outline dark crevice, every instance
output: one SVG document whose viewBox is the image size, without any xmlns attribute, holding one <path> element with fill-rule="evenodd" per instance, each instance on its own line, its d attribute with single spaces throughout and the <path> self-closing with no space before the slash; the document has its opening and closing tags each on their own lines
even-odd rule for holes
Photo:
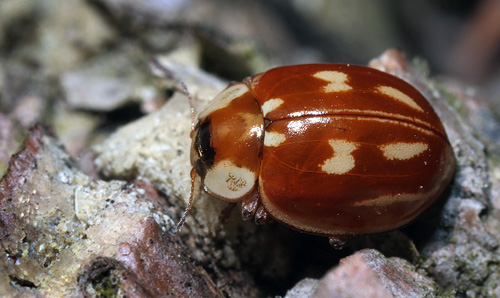
<svg viewBox="0 0 500 298">
<path fill-rule="evenodd" d="M 36 286 L 33 282 L 26 279 L 23 279 L 16 276 L 9 275 L 9 277 L 12 283 L 22 287 L 32 288 L 36 288 L 39 286 Z"/>
</svg>

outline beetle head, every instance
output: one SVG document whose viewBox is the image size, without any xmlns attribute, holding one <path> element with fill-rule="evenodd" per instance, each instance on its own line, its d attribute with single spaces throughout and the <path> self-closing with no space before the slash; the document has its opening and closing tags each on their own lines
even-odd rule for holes
<svg viewBox="0 0 500 298">
<path fill-rule="evenodd" d="M 209 118 L 205 118 L 200 121 L 196 124 L 193 134 L 192 143 L 190 157 L 191 163 L 198 174 L 203 179 L 209 169 L 213 166 L 216 152 L 212 145 L 211 130 L 211 122 Z"/>
<path fill-rule="evenodd" d="M 206 191 L 212 195 L 221 199 L 232 202 L 240 200 L 251 192 L 254 187 L 258 177 L 260 162 L 260 155 L 263 144 L 263 130 L 264 120 L 260 107 L 247 86 L 241 82 L 230 86 L 218 95 L 200 114 L 192 135 L 191 164 L 201 178 Z"/>
</svg>

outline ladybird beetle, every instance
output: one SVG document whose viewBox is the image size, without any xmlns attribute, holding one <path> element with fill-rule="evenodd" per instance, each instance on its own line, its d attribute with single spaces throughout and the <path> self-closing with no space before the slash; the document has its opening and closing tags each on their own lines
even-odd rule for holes
<svg viewBox="0 0 500 298">
<path fill-rule="evenodd" d="M 206 191 L 217 198 L 230 202 L 242 202 L 243 218 L 255 217 L 257 224 L 272 218 L 302 232 L 329 236 L 332 245 L 341 246 L 349 236 L 375 233 L 393 230 L 410 222 L 433 202 L 443 191 L 452 178 L 456 167 L 456 160 L 442 123 L 429 103 L 414 87 L 397 77 L 368 67 L 340 64 L 310 64 L 275 68 L 233 84 L 216 96 L 199 116 L 192 135 L 191 162 L 193 166 L 192 179 L 199 175 Z"/>
</svg>

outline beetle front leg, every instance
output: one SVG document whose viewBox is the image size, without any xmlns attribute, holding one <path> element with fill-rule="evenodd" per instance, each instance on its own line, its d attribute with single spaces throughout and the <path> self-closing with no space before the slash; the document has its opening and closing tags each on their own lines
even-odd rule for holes
<svg viewBox="0 0 500 298">
<path fill-rule="evenodd" d="M 268 213 L 265 209 L 263 205 L 259 204 L 259 206 L 256 212 L 254 217 L 255 221 L 256 224 L 260 225 L 272 222 L 273 220 L 273 219 Z"/>
<path fill-rule="evenodd" d="M 259 186 L 257 185 L 248 196 L 242 200 L 242 205 L 241 209 L 242 213 L 242 219 L 247 220 L 254 217 L 256 224 L 263 224 L 268 223 L 272 221 L 272 219 L 262 204 L 260 198 Z"/>
<path fill-rule="evenodd" d="M 257 185 L 248 196 L 242 200 L 241 211 L 243 220 L 248 220 L 252 218 L 255 214 L 257 210 L 259 205 L 260 199 L 258 188 L 258 186 Z"/>
</svg>

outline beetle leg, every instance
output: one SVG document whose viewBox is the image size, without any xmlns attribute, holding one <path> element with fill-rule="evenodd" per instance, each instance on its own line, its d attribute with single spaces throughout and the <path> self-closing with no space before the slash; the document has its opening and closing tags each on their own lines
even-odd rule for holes
<svg viewBox="0 0 500 298">
<path fill-rule="evenodd" d="M 242 201 L 241 211 L 243 220 L 247 220 L 253 217 L 255 214 L 258 208 L 260 199 L 258 187 L 257 185 L 252 192 L 245 198 Z"/>
<path fill-rule="evenodd" d="M 260 192 L 257 184 L 254 189 L 247 197 L 242 200 L 242 217 L 245 221 L 253 217 L 256 224 L 263 224 L 271 222 L 272 220 L 271 216 L 267 212 L 261 202 L 260 197 Z"/>
<path fill-rule="evenodd" d="M 269 223 L 273 221 L 272 217 L 271 217 L 265 209 L 263 205 L 259 204 L 259 206 L 255 214 L 255 223 L 259 225 Z"/>
</svg>

